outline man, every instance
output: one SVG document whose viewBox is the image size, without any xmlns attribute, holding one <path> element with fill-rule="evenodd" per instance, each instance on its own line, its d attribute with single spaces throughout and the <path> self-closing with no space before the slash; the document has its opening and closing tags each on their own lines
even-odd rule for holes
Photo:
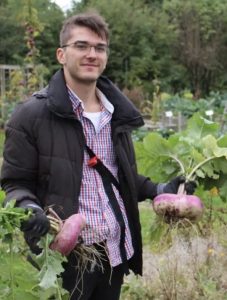
<svg viewBox="0 0 227 300">
<path fill-rule="evenodd" d="M 64 265 L 63 286 L 72 293 L 71 299 L 101 299 L 116 300 L 119 296 L 124 274 L 130 269 L 136 274 L 142 274 L 142 247 L 138 207 L 138 202 L 153 197 L 162 192 L 176 193 L 182 178 L 178 177 L 167 184 L 155 184 L 145 177 L 137 174 L 134 152 L 130 132 L 144 124 L 140 114 L 129 100 L 105 77 L 101 76 L 106 66 L 108 58 L 109 36 L 107 25 L 101 16 L 91 13 L 84 13 L 72 17 L 65 22 L 60 34 L 60 46 L 57 50 L 57 58 L 62 67 L 52 78 L 47 87 L 33 95 L 30 99 L 19 106 L 12 116 L 6 127 L 6 138 L 1 179 L 2 188 L 6 191 L 7 200 L 16 199 L 18 206 L 33 209 L 34 216 L 22 226 L 27 241 L 33 251 L 37 251 L 36 240 L 48 232 L 50 225 L 44 211 L 51 205 L 63 220 L 75 213 L 79 212 L 85 217 L 87 225 L 81 233 L 83 243 L 87 245 L 95 245 L 99 252 L 103 244 L 107 253 L 103 262 L 104 269 L 97 267 L 93 270 L 86 270 L 80 283 L 76 283 L 77 273 L 76 265 L 77 257 L 72 253 L 68 258 L 68 263 Z"/>
</svg>

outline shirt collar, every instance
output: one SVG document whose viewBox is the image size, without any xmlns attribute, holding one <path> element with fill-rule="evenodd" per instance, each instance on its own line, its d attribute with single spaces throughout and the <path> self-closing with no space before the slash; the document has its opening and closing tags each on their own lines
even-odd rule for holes
<svg viewBox="0 0 227 300">
<path fill-rule="evenodd" d="M 80 104 L 81 106 L 84 111 L 84 106 L 83 102 L 71 88 L 67 85 L 67 86 L 69 97 L 72 103 L 73 109 L 75 110 L 77 109 Z M 96 87 L 96 91 L 97 95 L 101 102 L 104 108 L 112 114 L 113 114 L 114 110 L 114 107 L 104 94 L 97 88 Z"/>
<path fill-rule="evenodd" d="M 96 91 L 97 95 L 105 109 L 111 113 L 112 115 L 114 111 L 114 106 L 112 104 L 102 92 L 97 88 L 96 87 Z"/>
</svg>

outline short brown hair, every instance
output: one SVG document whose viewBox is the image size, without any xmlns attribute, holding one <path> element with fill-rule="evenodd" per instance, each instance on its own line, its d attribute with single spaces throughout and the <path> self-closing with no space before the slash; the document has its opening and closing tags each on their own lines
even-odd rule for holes
<svg viewBox="0 0 227 300">
<path fill-rule="evenodd" d="M 88 13 L 83 13 L 75 15 L 69 18 L 65 21 L 61 30 L 59 40 L 60 38 L 60 45 L 61 47 L 67 43 L 71 36 L 71 29 L 72 29 L 77 26 L 86 27 L 90 29 L 96 33 L 99 36 L 106 39 L 107 43 L 109 43 L 109 32 L 108 25 L 102 16 L 95 12 L 86 12 Z"/>
</svg>

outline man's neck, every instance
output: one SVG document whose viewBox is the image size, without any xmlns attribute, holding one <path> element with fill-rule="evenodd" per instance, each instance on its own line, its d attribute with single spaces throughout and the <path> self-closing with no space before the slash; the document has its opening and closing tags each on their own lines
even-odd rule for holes
<svg viewBox="0 0 227 300">
<path fill-rule="evenodd" d="M 83 102 L 85 111 L 88 112 L 96 112 L 101 111 L 100 101 L 96 93 L 96 82 L 88 83 L 79 82 L 71 81 L 67 80 L 66 82 L 69 87 L 79 98 Z"/>
</svg>

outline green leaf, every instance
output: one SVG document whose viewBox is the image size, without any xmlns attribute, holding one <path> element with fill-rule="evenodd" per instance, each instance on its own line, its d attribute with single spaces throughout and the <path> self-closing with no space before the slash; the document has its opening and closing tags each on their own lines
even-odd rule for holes
<svg viewBox="0 0 227 300">
<path fill-rule="evenodd" d="M 2 206 L 5 198 L 5 192 L 2 190 L 0 190 L 0 206 Z"/>
<path fill-rule="evenodd" d="M 160 135 L 156 133 L 150 133 L 145 137 L 143 142 L 144 148 L 149 154 L 150 158 L 154 160 L 158 157 L 162 156 L 164 157 L 168 156 L 167 157 L 171 154 L 171 149 L 169 148 L 167 140 L 166 140 Z"/>
<path fill-rule="evenodd" d="M 59 259 L 59 253 L 55 252 L 50 255 L 47 260 L 47 264 L 44 265 L 41 270 L 39 274 L 40 281 L 39 286 L 44 289 L 48 289 L 52 287 L 56 287 L 57 279 L 58 275 L 65 270 L 63 269 L 62 264 L 62 259 Z M 43 255 L 45 254 L 40 254 Z"/>
<path fill-rule="evenodd" d="M 167 167 L 168 166 L 171 159 L 172 166 L 174 165 L 183 173 L 185 172 L 184 171 L 181 165 L 181 161 L 178 158 L 176 150 L 176 144 L 178 147 L 178 149 L 185 149 L 185 147 L 178 144 L 177 143 L 178 139 L 176 136 L 175 140 L 172 136 L 169 140 L 164 139 L 161 135 L 160 135 L 156 133 L 153 133 L 149 134 L 145 137 L 143 142 L 144 148 L 149 154 L 149 161 L 151 164 L 157 162 L 157 160 L 160 160 L 162 164 L 166 163 Z M 185 153 L 185 150 L 181 152 Z"/>
<path fill-rule="evenodd" d="M 202 153 L 194 147 L 191 150 L 190 155 L 192 159 L 193 163 L 194 164 L 198 164 L 202 162 L 202 160 L 203 162 L 205 158 L 203 154 L 204 153 Z"/>
<path fill-rule="evenodd" d="M 219 193 L 220 191 L 220 196 L 225 199 L 226 203 L 227 201 L 227 185 L 226 184 L 221 187 Z"/>
<path fill-rule="evenodd" d="M 222 137 L 218 139 L 218 146 L 221 147 L 227 147 L 227 135 L 226 135 L 222 136 Z"/>
<path fill-rule="evenodd" d="M 218 146 L 218 142 L 214 136 L 208 135 L 202 139 L 202 143 L 204 147 L 204 151 L 202 152 L 206 153 L 206 156 L 208 157 L 212 156 L 219 157 L 225 156 L 223 157 L 227 158 L 227 147 L 220 147 Z"/>
<path fill-rule="evenodd" d="M 203 137 L 210 134 L 216 136 L 218 135 L 219 125 L 216 123 L 212 121 L 208 120 L 203 117 L 198 113 L 196 113 L 188 120 L 187 127 L 185 134 L 187 137 L 192 139 L 192 141 L 199 140 Z"/>
<path fill-rule="evenodd" d="M 205 178 L 205 176 L 204 172 L 200 169 L 199 169 L 196 171 L 196 175 L 201 178 Z"/>
<path fill-rule="evenodd" d="M 21 252 L 12 253 L 10 254 L 7 247 L 4 247 L 5 251 L 1 247 L 0 252 L 0 267 L 1 271 L 0 280 L 1 284 L 0 285 L 0 299 L 13 299 L 14 294 L 14 299 L 21 300 L 19 299 L 34 300 L 38 300 L 39 298 L 38 293 L 33 288 L 38 285 L 37 275 L 37 271 L 33 267 L 26 259 Z"/>
<path fill-rule="evenodd" d="M 63 262 L 67 261 L 66 257 L 62 256 L 59 252 L 51 250 L 49 247 L 49 245 L 54 237 L 50 234 L 47 234 L 46 236 L 42 238 L 38 244 L 43 250 L 42 251 L 39 255 L 30 254 L 35 262 L 39 265 L 41 269 L 39 273 L 38 274 L 39 281 L 39 285 L 41 289 L 46 290 L 53 288 L 57 289 L 58 283 L 58 277 L 64 270 L 62 264 Z"/>
</svg>

